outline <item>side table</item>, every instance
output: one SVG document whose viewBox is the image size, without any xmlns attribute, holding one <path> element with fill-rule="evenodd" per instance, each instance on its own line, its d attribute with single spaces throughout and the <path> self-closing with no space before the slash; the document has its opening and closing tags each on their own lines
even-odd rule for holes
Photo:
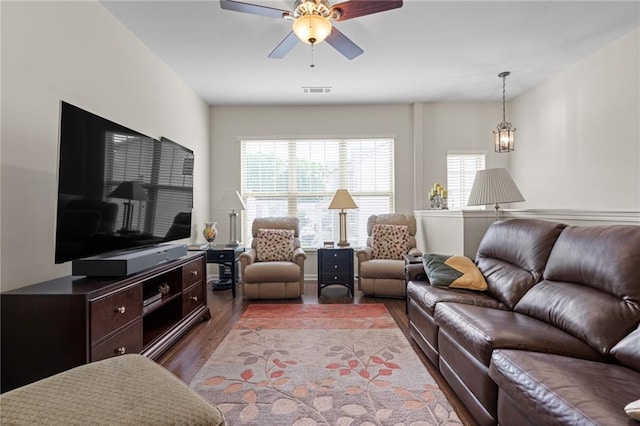
<svg viewBox="0 0 640 426">
<path fill-rule="evenodd" d="M 341 285 L 347 288 L 352 298 L 354 295 L 354 249 L 349 247 L 347 248 L 318 248 L 317 252 L 318 272 L 318 297 L 320 297 L 322 288 L 332 285 Z"/>
<path fill-rule="evenodd" d="M 406 255 L 403 255 L 405 266 L 405 267 L 410 264 L 413 264 L 422 263 L 422 255 L 404 254 Z M 405 299 L 405 313 L 409 314 L 408 313 L 408 294 L 406 294 Z M 408 284 L 405 278 L 405 286 Z"/>
<path fill-rule="evenodd" d="M 206 259 L 207 263 L 215 263 L 226 267 L 230 272 L 227 278 L 222 276 L 212 282 L 212 290 L 222 290 L 231 288 L 232 292 L 232 297 L 236 298 L 237 272 L 237 260 L 240 254 L 245 251 L 245 247 L 228 247 L 222 245 L 206 248 Z"/>
</svg>

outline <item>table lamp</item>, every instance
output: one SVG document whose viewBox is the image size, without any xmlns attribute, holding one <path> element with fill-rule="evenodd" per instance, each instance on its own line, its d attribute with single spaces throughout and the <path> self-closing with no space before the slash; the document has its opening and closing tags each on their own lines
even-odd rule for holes
<svg viewBox="0 0 640 426">
<path fill-rule="evenodd" d="M 240 244 L 237 235 L 237 223 L 238 211 L 246 210 L 246 206 L 237 190 L 227 190 L 219 202 L 216 208 L 223 210 L 232 210 L 229 214 L 230 240 L 226 245 L 229 247 L 236 247 Z"/>
<path fill-rule="evenodd" d="M 477 171 L 471 191 L 467 205 L 470 206 L 495 204 L 495 220 L 498 220 L 499 214 L 499 203 L 521 202 L 525 200 L 508 172 L 505 168 L 496 168 Z"/>
<path fill-rule="evenodd" d="M 338 243 L 338 247 L 347 247 L 350 245 L 347 241 L 346 216 L 345 209 L 356 209 L 358 207 L 349 193 L 347 189 L 338 189 L 335 194 L 328 208 L 331 209 L 340 209 L 339 215 L 340 229 L 340 239 Z"/>
</svg>

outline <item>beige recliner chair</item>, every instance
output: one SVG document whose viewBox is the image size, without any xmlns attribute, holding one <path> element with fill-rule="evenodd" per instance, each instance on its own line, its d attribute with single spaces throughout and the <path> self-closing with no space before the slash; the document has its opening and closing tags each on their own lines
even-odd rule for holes
<svg viewBox="0 0 640 426">
<path fill-rule="evenodd" d="M 396 213 L 369 216 L 367 224 L 367 246 L 356 251 L 358 263 L 358 287 L 365 295 L 389 297 L 406 297 L 406 288 L 404 270 L 404 254 L 410 254 L 421 255 L 420 250 L 416 248 L 416 221 L 414 216 Z"/>
<path fill-rule="evenodd" d="M 306 253 L 300 248 L 299 233 L 299 218 L 285 217 L 273 217 L 271 218 L 256 218 L 252 225 L 252 238 L 251 249 L 243 253 L 239 257 L 242 275 L 244 296 L 250 299 L 265 299 L 298 298 L 304 293 L 304 263 L 306 259 Z"/>
</svg>

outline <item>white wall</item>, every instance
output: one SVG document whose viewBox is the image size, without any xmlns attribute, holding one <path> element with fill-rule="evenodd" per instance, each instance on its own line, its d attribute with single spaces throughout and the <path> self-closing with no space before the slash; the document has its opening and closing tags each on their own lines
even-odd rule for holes
<svg viewBox="0 0 640 426">
<path fill-rule="evenodd" d="M 54 265 L 54 234 L 56 203 L 58 132 L 60 99 L 66 101 L 153 137 L 165 136 L 194 150 L 196 159 L 194 222 L 202 222 L 208 215 L 209 108 L 194 92 L 136 38 L 98 2 L 0 2 L 1 12 L 2 59 L 1 202 L 2 209 L 1 222 L 0 283 L 2 291 L 69 274 L 71 264 Z"/>
<path fill-rule="evenodd" d="M 423 124 L 423 142 L 424 147 L 422 167 L 424 171 L 420 187 L 422 188 L 419 199 L 423 202 L 415 206 L 418 211 L 427 208 L 427 193 L 436 181 L 447 186 L 447 177 L 446 158 L 447 150 L 486 150 L 486 168 L 509 167 L 509 154 L 498 154 L 493 151 L 493 136 L 492 131 L 501 119 L 501 103 L 430 103 L 424 105 Z"/>
<path fill-rule="evenodd" d="M 513 124 L 517 127 L 516 149 L 511 155 L 510 170 L 527 201 L 516 206 L 522 208 L 640 210 L 640 29 L 636 29 L 624 37 L 559 73 L 515 100 L 508 106 Z"/>
</svg>

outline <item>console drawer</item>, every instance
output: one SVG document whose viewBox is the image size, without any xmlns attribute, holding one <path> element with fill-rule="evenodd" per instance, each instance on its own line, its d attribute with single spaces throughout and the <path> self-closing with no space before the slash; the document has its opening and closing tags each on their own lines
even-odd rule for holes
<svg viewBox="0 0 640 426">
<path fill-rule="evenodd" d="M 142 289 L 140 285 L 136 285 L 125 290 L 110 294 L 102 298 L 90 301 L 91 329 L 91 342 L 93 343 L 142 315 Z"/>
<path fill-rule="evenodd" d="M 201 283 L 195 285 L 187 290 L 183 291 L 182 298 L 182 315 L 186 316 L 196 308 L 206 303 L 205 286 Z"/>
<path fill-rule="evenodd" d="M 202 269 L 203 263 L 201 257 L 196 260 L 188 263 L 182 266 L 182 288 L 185 289 L 200 281 L 202 281 L 204 273 Z"/>
<path fill-rule="evenodd" d="M 140 353 L 143 348 L 143 341 L 142 324 L 141 320 L 137 320 L 132 324 L 114 335 L 108 338 L 99 344 L 93 346 L 91 350 L 91 360 L 92 362 L 128 353 Z"/>
</svg>

